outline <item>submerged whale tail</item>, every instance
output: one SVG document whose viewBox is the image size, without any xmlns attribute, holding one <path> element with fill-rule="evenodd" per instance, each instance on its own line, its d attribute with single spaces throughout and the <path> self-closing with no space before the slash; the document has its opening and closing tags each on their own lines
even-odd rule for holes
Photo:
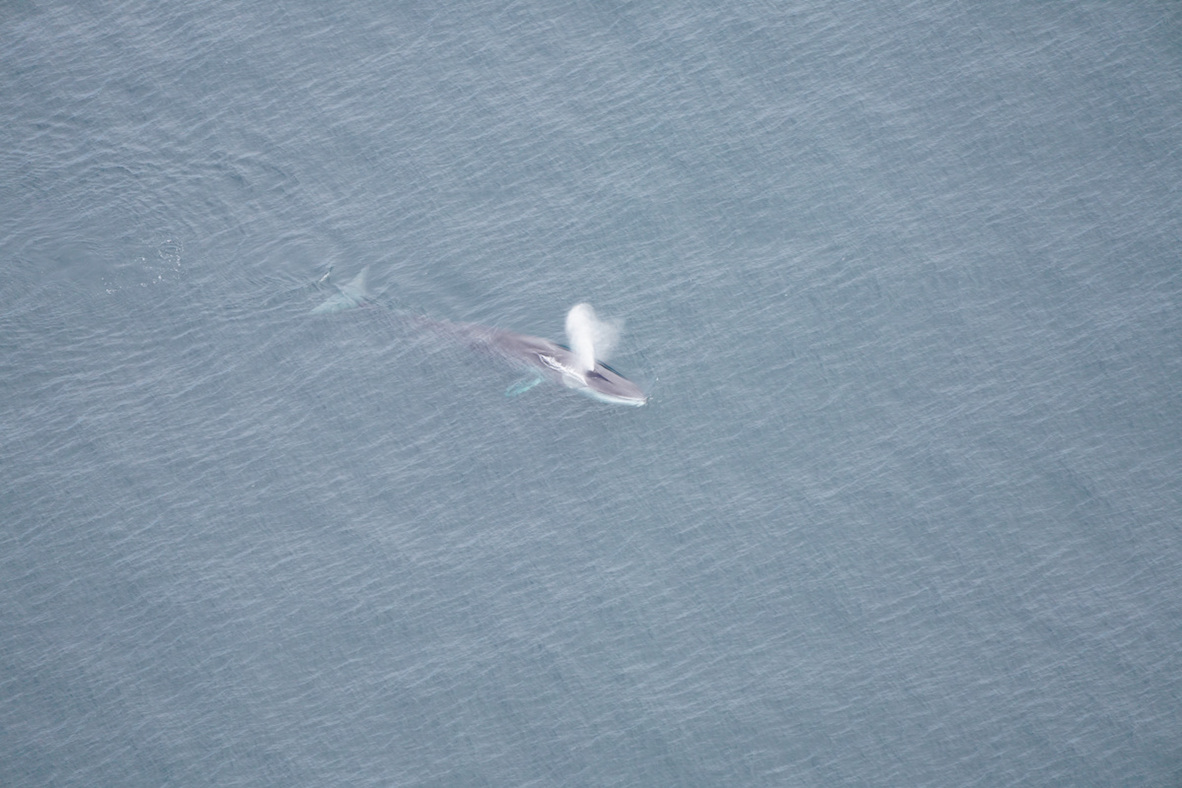
<svg viewBox="0 0 1182 788">
<path fill-rule="evenodd" d="M 323 314 L 339 312 L 358 307 L 369 301 L 367 286 L 368 266 L 346 284 L 337 286 L 338 292 L 310 311 L 313 314 Z M 321 281 L 327 278 L 327 273 Z"/>
</svg>

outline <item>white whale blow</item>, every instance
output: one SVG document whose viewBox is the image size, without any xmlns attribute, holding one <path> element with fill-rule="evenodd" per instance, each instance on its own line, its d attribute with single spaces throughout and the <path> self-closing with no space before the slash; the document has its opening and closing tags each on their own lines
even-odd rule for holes
<svg viewBox="0 0 1182 788">
<path fill-rule="evenodd" d="M 608 359 L 620 333 L 619 324 L 599 320 L 590 304 L 580 303 L 573 306 L 568 312 L 565 323 L 565 329 L 580 372 L 585 373 L 595 369 L 596 362 Z"/>
</svg>

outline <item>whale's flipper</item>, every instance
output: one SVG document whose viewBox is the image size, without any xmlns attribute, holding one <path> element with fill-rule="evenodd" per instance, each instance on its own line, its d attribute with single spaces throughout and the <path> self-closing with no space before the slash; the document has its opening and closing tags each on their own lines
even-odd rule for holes
<svg viewBox="0 0 1182 788">
<path fill-rule="evenodd" d="M 539 384 L 543 382 L 543 376 L 535 372 L 516 382 L 507 388 L 505 395 L 507 397 L 514 397 L 528 392 Z"/>
<path fill-rule="evenodd" d="M 358 307 L 368 301 L 367 282 L 368 268 L 364 268 L 359 274 L 346 284 L 338 286 L 338 292 L 312 310 L 312 314 L 323 314 L 339 312 Z"/>
</svg>

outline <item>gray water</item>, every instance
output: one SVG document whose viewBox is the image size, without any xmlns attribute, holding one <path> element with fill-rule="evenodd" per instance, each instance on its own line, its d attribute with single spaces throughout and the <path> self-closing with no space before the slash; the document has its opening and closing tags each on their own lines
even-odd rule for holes
<svg viewBox="0 0 1182 788">
<path fill-rule="evenodd" d="M 7 786 L 1176 785 L 1182 782 L 1182 263 L 1182 11 L 1176 2 L 572 3 L 63 2 L 27 0 L 0 10 L 0 783 Z M 561 339 L 565 310 L 582 299 L 626 325 L 613 365 L 651 392 L 646 408 L 610 407 L 552 385 L 506 398 L 519 373 L 392 318 L 399 309 Z M 375 304 L 335 316 L 308 313 L 367 265 Z"/>
</svg>

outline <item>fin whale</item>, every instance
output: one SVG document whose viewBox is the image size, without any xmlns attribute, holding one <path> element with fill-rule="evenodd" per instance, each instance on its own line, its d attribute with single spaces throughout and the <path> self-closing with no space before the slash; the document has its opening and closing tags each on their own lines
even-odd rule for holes
<svg viewBox="0 0 1182 788">
<path fill-rule="evenodd" d="M 572 349 L 548 339 L 471 323 L 455 323 L 418 316 L 405 316 L 406 321 L 437 333 L 456 338 L 476 350 L 491 354 L 528 371 L 531 376 L 527 382 L 511 385 L 507 395 L 523 394 L 543 379 L 558 384 L 605 403 L 635 406 L 644 406 L 648 397 L 640 387 L 594 356 L 593 342 L 580 331 L 572 327 L 572 318 L 589 316 L 594 321 L 594 313 L 588 304 L 576 304 L 569 312 L 567 323 Z M 367 268 L 346 284 L 337 287 L 338 292 L 312 310 L 313 314 L 333 313 L 373 304 L 366 290 Z"/>
<path fill-rule="evenodd" d="M 526 368 L 543 379 L 566 387 L 605 403 L 638 406 L 646 405 L 647 397 L 641 388 L 601 361 L 595 360 L 593 367 L 586 368 L 579 356 L 569 348 L 548 339 L 472 324 L 452 324 L 452 329 L 460 331 L 469 345 L 501 357 L 512 363 Z"/>
</svg>

